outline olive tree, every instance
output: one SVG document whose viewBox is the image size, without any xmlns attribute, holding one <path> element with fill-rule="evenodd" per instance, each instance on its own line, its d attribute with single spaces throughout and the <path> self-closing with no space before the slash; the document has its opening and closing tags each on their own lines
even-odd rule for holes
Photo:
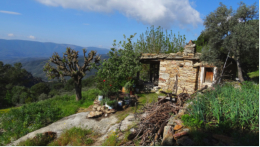
<svg viewBox="0 0 260 147">
<path fill-rule="evenodd" d="M 251 60 L 259 59 L 258 51 L 259 49 L 259 27 L 258 12 L 256 4 L 249 6 L 241 2 L 239 7 L 235 12 L 232 8 L 228 9 L 224 4 L 220 3 L 220 6 L 213 12 L 206 16 L 204 23 L 205 27 L 205 34 L 209 36 L 209 41 L 208 43 L 209 47 L 208 51 L 216 55 L 220 55 L 224 53 L 235 59 L 237 64 L 238 76 L 239 79 L 242 83 L 244 80 L 242 73 L 241 61 L 250 56 Z M 207 54 L 203 54 L 201 59 L 208 62 L 217 61 L 214 59 L 212 60 L 205 56 L 209 56 Z"/>
<path fill-rule="evenodd" d="M 86 71 L 90 71 L 92 68 L 96 68 L 99 63 L 100 59 L 101 56 L 96 55 L 96 51 L 93 51 L 89 52 L 88 57 L 86 57 L 86 49 L 83 49 L 84 57 L 84 63 L 81 67 L 78 63 L 78 51 L 76 51 L 68 47 L 63 55 L 63 57 L 61 60 L 60 56 L 56 53 L 53 54 L 53 55 L 44 67 L 44 71 L 45 71 L 49 79 L 60 78 L 63 80 L 65 75 L 66 76 L 70 76 L 73 80 L 76 93 L 76 100 L 79 101 L 82 97 L 82 92 L 81 94 L 82 89 L 82 85 L 81 83 L 82 79 L 85 75 Z M 58 66 L 56 68 L 52 66 L 51 66 L 50 62 Z"/>
</svg>

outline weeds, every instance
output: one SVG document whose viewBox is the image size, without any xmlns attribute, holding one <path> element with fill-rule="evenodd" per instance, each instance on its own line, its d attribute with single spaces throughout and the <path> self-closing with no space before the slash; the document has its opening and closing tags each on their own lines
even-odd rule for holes
<svg viewBox="0 0 260 147">
<path fill-rule="evenodd" d="M 82 146 L 91 145 L 94 141 L 90 136 L 90 134 L 93 132 L 90 130 L 85 130 L 81 128 L 74 127 L 64 132 L 59 138 L 52 142 L 47 145 L 52 146 L 64 146 L 68 145 L 73 146 Z"/>
</svg>

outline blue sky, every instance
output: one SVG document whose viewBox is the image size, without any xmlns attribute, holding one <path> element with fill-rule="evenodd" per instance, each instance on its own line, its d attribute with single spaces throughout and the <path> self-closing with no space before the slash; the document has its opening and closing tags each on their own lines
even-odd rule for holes
<svg viewBox="0 0 260 147">
<path fill-rule="evenodd" d="M 134 41 L 152 25 L 156 27 L 160 25 L 165 29 L 170 30 L 174 33 L 186 36 L 186 42 L 196 39 L 204 29 L 203 22 L 204 18 L 218 7 L 220 2 L 229 7 L 231 6 L 235 11 L 238 8 L 240 0 L 226 0 L 224 1 L 212 0 L 129 0 L 0 0 L 0 39 L 16 39 L 70 44 L 77 45 L 84 47 L 91 47 L 111 48 L 115 38 L 118 41 L 123 40 L 123 33 L 128 37 L 136 32 L 137 34 L 133 40 Z M 244 1 L 248 6 L 256 3 L 259 8 L 259 1 L 253 0 Z"/>
</svg>

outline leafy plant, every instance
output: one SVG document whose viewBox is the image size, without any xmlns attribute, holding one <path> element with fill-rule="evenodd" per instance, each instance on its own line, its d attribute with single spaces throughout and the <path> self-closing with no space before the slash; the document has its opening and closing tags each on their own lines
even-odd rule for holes
<svg viewBox="0 0 260 147">
<path fill-rule="evenodd" d="M 196 119 L 191 116 L 187 114 L 183 114 L 181 118 L 185 126 L 188 126 L 197 128 L 201 128 L 201 127 L 203 123 L 203 121 L 199 119 Z"/>
<path fill-rule="evenodd" d="M 117 103 L 117 101 L 115 100 L 111 100 L 107 102 L 107 105 L 112 106 L 112 107 L 116 105 Z"/>
</svg>

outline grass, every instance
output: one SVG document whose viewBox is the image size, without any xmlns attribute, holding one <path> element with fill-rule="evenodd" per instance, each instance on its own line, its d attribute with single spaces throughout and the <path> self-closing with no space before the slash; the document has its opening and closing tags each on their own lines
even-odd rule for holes
<svg viewBox="0 0 260 147">
<path fill-rule="evenodd" d="M 93 132 L 93 131 L 86 129 L 87 130 L 80 128 L 74 127 L 64 132 L 59 138 L 48 144 L 50 146 L 65 146 L 69 144 L 71 146 L 85 146 L 90 145 L 95 142 L 91 136 L 91 135 Z"/>
<path fill-rule="evenodd" d="M 32 139 L 28 139 L 25 141 L 19 143 L 18 146 L 59 146 L 64 146 L 68 145 L 73 146 L 84 146 L 91 145 L 94 141 L 94 139 L 95 135 L 92 130 L 79 128 L 78 127 L 74 127 L 65 131 L 61 135 L 58 139 L 54 140 L 56 138 L 53 136 L 45 136 L 41 134 L 37 134 L 37 136 L 36 137 Z"/>
<path fill-rule="evenodd" d="M 209 91 L 202 95 L 198 95 L 193 101 L 193 105 L 190 106 L 188 110 L 188 114 L 181 117 L 185 125 L 190 127 L 196 130 L 201 130 L 217 134 L 223 134 L 232 137 L 237 141 L 238 145 L 257 145 L 259 141 L 259 136 L 258 132 L 259 126 L 259 85 L 255 84 L 252 82 L 243 82 L 241 88 L 235 88 L 230 84 L 226 84 L 221 87 L 219 86 L 215 87 L 215 90 Z M 198 136 L 198 132 L 197 135 L 193 135 L 197 141 Z M 249 139 L 251 138 L 255 138 L 255 140 Z"/>
<path fill-rule="evenodd" d="M 4 145 L 9 143 L 13 140 L 15 140 L 33 131 L 45 126 L 62 118 L 70 115 L 75 114 L 80 107 L 86 108 L 93 104 L 93 100 L 95 99 L 98 94 L 98 89 L 90 89 L 87 91 L 82 91 L 82 100 L 77 102 L 75 99 L 75 95 L 67 96 L 69 95 L 57 96 L 53 97 L 53 98 L 38 102 L 24 105 L 24 106 L 18 108 L 13 108 L 2 115 L 1 118 L 2 119 L 1 128 L 7 132 L 0 134 L 0 145 Z"/>
</svg>

